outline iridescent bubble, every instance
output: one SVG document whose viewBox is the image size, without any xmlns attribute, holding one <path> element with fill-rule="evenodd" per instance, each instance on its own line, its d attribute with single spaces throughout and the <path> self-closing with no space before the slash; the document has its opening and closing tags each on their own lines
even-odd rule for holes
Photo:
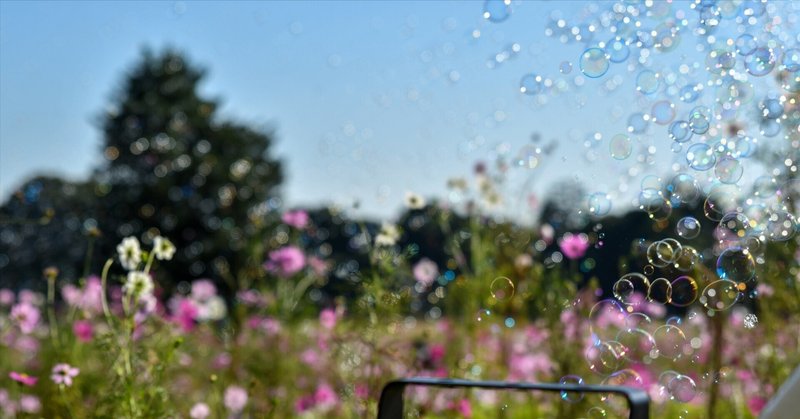
<svg viewBox="0 0 800 419">
<path fill-rule="evenodd" d="M 631 155 L 633 147 L 631 138 L 624 134 L 617 134 L 610 140 L 609 145 L 609 150 L 612 157 L 617 160 L 622 160 L 626 159 Z"/>
<path fill-rule="evenodd" d="M 656 280 L 652 281 L 649 287 L 647 297 L 649 301 L 661 304 L 667 304 L 671 302 L 672 288 L 671 282 L 665 278 L 657 278 Z"/>
<path fill-rule="evenodd" d="M 641 301 L 636 299 L 636 294 L 642 297 L 647 295 L 650 284 L 649 278 L 639 273 L 628 273 L 624 275 L 614 284 L 613 289 L 614 296 L 621 302 L 628 305 L 634 305 Z"/>
<path fill-rule="evenodd" d="M 703 209 L 705 216 L 709 219 L 716 222 L 720 221 L 726 214 L 733 212 L 737 212 L 737 201 L 738 191 L 734 185 L 717 185 L 710 190 L 704 202 Z"/>
<path fill-rule="evenodd" d="M 746 57 L 745 62 L 745 67 L 748 73 L 754 76 L 763 76 L 770 73 L 776 65 L 776 57 L 770 48 L 766 47 L 759 47 L 751 54 Z"/>
<path fill-rule="evenodd" d="M 650 190 L 659 191 L 663 188 L 663 184 L 662 180 L 659 176 L 655 175 L 646 175 L 641 179 L 640 186 L 641 190 Z"/>
<path fill-rule="evenodd" d="M 693 217 L 688 216 L 682 218 L 677 222 L 676 227 L 676 232 L 679 237 L 690 240 L 698 237 L 701 231 L 701 225 L 699 221 Z"/>
<path fill-rule="evenodd" d="M 649 316 L 643 313 L 638 312 L 634 312 L 627 315 L 625 320 L 625 324 L 626 328 L 638 328 L 643 329 L 648 328 L 652 322 Z"/>
<path fill-rule="evenodd" d="M 680 100 L 685 103 L 692 103 L 698 99 L 703 90 L 703 84 L 691 84 L 683 87 L 680 91 Z"/>
<path fill-rule="evenodd" d="M 778 189 L 778 185 L 776 180 L 773 176 L 765 175 L 757 178 L 754 182 L 753 188 L 755 196 L 763 198 L 768 198 L 775 195 Z"/>
<path fill-rule="evenodd" d="M 585 50 L 581 56 L 579 63 L 581 72 L 588 77 L 593 78 L 597 78 L 603 76 L 608 70 L 610 65 L 608 56 L 606 54 L 601 48 L 590 48 Z"/>
<path fill-rule="evenodd" d="M 716 268 L 717 275 L 722 279 L 739 283 L 751 281 L 755 278 L 755 263 L 753 257 L 747 249 L 737 247 L 733 247 L 725 250 L 721 253 L 717 261 Z"/>
<path fill-rule="evenodd" d="M 622 330 L 618 333 L 616 341 L 620 342 L 625 349 L 622 355 L 628 360 L 636 362 L 644 361 L 655 348 L 655 340 L 647 331 L 636 328 L 627 328 Z"/>
<path fill-rule="evenodd" d="M 511 0 L 487 0 L 484 2 L 483 17 L 488 20 L 495 23 L 505 21 L 511 14 Z"/>
<path fill-rule="evenodd" d="M 520 82 L 520 92 L 529 95 L 535 95 L 543 92 L 543 80 L 541 76 L 534 74 L 529 74 L 524 76 L 523 76 Z"/>
<path fill-rule="evenodd" d="M 699 195 L 699 189 L 695 178 L 686 173 L 680 173 L 674 177 L 667 186 L 667 191 L 671 193 L 670 199 L 676 200 L 680 203 L 689 203 L 694 201 Z"/>
<path fill-rule="evenodd" d="M 653 189 L 645 189 L 640 192 L 639 197 L 639 208 L 647 212 L 650 218 L 656 220 L 664 220 L 668 218 L 672 211 L 672 206 L 669 200 L 663 197 L 660 191 Z"/>
<path fill-rule="evenodd" d="M 697 106 L 690 111 L 688 121 L 692 132 L 696 134 L 704 134 L 709 130 L 710 126 L 712 111 L 708 107 L 702 106 Z"/>
<path fill-rule="evenodd" d="M 704 143 L 697 143 L 690 146 L 687 151 L 686 156 L 687 162 L 692 169 L 700 171 L 705 171 L 711 169 L 716 164 L 716 157 L 712 148 L 708 145 Z"/>
<path fill-rule="evenodd" d="M 688 121 L 675 121 L 669 125 L 669 138 L 673 141 L 680 143 L 684 143 L 692 139 L 693 133 Z"/>
<path fill-rule="evenodd" d="M 707 70 L 711 73 L 716 74 L 720 74 L 724 71 L 731 69 L 735 66 L 735 56 L 732 52 L 723 50 L 711 50 L 705 60 Z"/>
<path fill-rule="evenodd" d="M 490 290 L 492 297 L 499 301 L 504 301 L 508 300 L 513 297 L 515 289 L 513 282 L 509 278 L 500 276 L 494 279 L 490 286 Z"/>
<path fill-rule="evenodd" d="M 700 303 L 710 310 L 715 311 L 723 311 L 733 306 L 740 299 L 740 290 L 735 282 L 726 279 L 722 279 L 713 282 L 706 286 L 699 299 Z"/>
<path fill-rule="evenodd" d="M 655 269 L 653 265 L 645 265 L 643 269 L 643 273 L 648 276 L 653 274 Z"/>
<path fill-rule="evenodd" d="M 791 239 L 798 231 L 798 223 L 796 218 L 789 211 L 774 211 L 769 214 L 766 229 L 767 236 L 769 240 L 781 242 Z"/>
<path fill-rule="evenodd" d="M 660 83 L 660 78 L 658 74 L 650 70 L 642 70 L 638 75 L 636 81 L 636 90 L 644 94 L 650 94 L 654 93 L 658 90 Z"/>
<path fill-rule="evenodd" d="M 602 216 L 607 215 L 610 211 L 612 204 L 611 198 L 607 193 L 597 192 L 590 195 L 588 199 L 588 209 L 590 214 L 596 216 Z"/>
<path fill-rule="evenodd" d="M 613 344 L 609 342 L 599 342 L 594 345 L 587 348 L 584 354 L 591 371 L 604 376 L 618 370 L 623 362 L 620 352 L 622 349 L 621 345 Z M 619 345 L 620 351 L 616 350 Z"/>
<path fill-rule="evenodd" d="M 687 343 L 686 337 L 683 331 L 678 327 L 674 325 L 662 325 L 653 332 L 653 336 L 659 356 L 674 360 L 680 358 L 683 354 L 683 350 Z"/>
<path fill-rule="evenodd" d="M 602 385 L 619 386 L 624 386 L 638 388 L 642 388 L 643 384 L 643 381 L 639 373 L 631 369 L 623 369 L 612 374 L 601 382 Z"/>
<path fill-rule="evenodd" d="M 749 55 L 753 53 L 757 47 L 757 42 L 753 36 L 749 34 L 741 34 L 736 40 L 735 44 L 738 54 L 745 56 Z"/>
<path fill-rule="evenodd" d="M 697 299 L 698 293 L 698 286 L 696 282 L 692 277 L 686 276 L 681 276 L 672 281 L 672 304 L 679 307 L 685 307 L 690 305 Z"/>
<path fill-rule="evenodd" d="M 686 272 L 692 269 L 701 259 L 701 257 L 697 250 L 692 247 L 688 246 L 683 246 L 680 251 L 679 255 L 675 261 L 674 260 L 673 265 L 678 271 Z"/>
<path fill-rule="evenodd" d="M 659 250 L 660 240 L 652 243 L 648 246 L 646 254 L 648 262 L 652 265 L 656 267 L 662 268 L 667 266 L 671 262 L 663 260 L 660 256 Z"/>
<path fill-rule="evenodd" d="M 783 56 L 782 63 L 784 67 L 787 71 L 794 72 L 800 70 L 800 49 L 796 48 L 792 48 L 785 51 Z"/>
<path fill-rule="evenodd" d="M 593 306 L 590 312 L 589 318 L 590 322 L 590 330 L 593 336 L 594 343 L 605 341 L 609 341 L 614 339 L 620 327 L 624 325 L 626 316 L 626 312 L 618 302 L 610 299 L 600 301 Z"/>
<path fill-rule="evenodd" d="M 684 375 L 678 375 L 669 382 L 667 386 L 668 391 L 672 399 L 682 403 L 687 403 L 696 397 L 697 389 L 694 380 L 688 376 Z"/>
<path fill-rule="evenodd" d="M 581 392 L 574 392 L 560 391 L 561 399 L 570 403 L 575 403 L 581 401 L 585 395 Z M 583 379 L 579 376 L 575 375 L 566 375 L 559 380 L 559 384 L 564 385 L 583 385 L 584 383 Z"/>
<path fill-rule="evenodd" d="M 562 74 L 570 74 L 572 70 L 573 66 L 571 62 L 567 61 L 564 61 L 560 63 L 559 68 L 559 72 Z"/>
<path fill-rule="evenodd" d="M 644 133 L 649 125 L 649 117 L 642 113 L 634 113 L 629 116 L 628 121 L 628 132 L 635 133 Z"/>
<path fill-rule="evenodd" d="M 745 214 L 734 212 L 725 215 L 719 222 L 717 230 L 717 237 L 720 243 L 728 242 L 737 243 L 744 239 L 751 227 L 751 223 L 749 219 Z"/>
<path fill-rule="evenodd" d="M 594 406 L 587 410 L 587 419 L 603 419 L 607 417 L 608 417 L 608 413 L 602 408 L 597 406 Z"/>
<path fill-rule="evenodd" d="M 605 47 L 605 51 L 609 58 L 611 62 L 615 63 L 619 63 L 625 61 L 629 56 L 630 52 L 629 48 L 624 40 L 623 41 L 620 37 L 616 37 L 608 42 Z"/>
<path fill-rule="evenodd" d="M 759 103 L 759 108 L 761 112 L 761 117 L 769 119 L 775 119 L 780 117 L 784 112 L 784 108 L 782 103 L 777 99 L 771 98 L 767 98 Z"/>
<path fill-rule="evenodd" d="M 542 153 L 541 149 L 533 145 L 525 145 L 521 147 L 517 154 L 515 162 L 517 167 L 521 167 L 527 169 L 534 169 L 538 167 L 541 161 Z"/>
<path fill-rule="evenodd" d="M 669 101 L 663 100 L 657 102 L 652 106 L 651 111 L 651 115 L 655 123 L 662 125 L 669 123 L 674 119 L 675 115 L 674 105 Z"/>
<path fill-rule="evenodd" d="M 788 72 L 780 74 L 779 79 L 781 83 L 781 87 L 785 90 L 792 93 L 796 93 L 800 92 L 800 70 L 792 72 Z"/>
</svg>

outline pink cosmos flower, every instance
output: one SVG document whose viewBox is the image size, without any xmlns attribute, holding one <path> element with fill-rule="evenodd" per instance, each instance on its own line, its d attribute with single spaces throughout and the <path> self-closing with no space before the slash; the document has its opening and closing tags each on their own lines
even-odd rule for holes
<svg viewBox="0 0 800 419">
<path fill-rule="evenodd" d="M 9 289 L 3 288 L 4 289 L 0 289 L 0 305 L 7 306 L 14 304 L 15 296 L 14 292 Z"/>
<path fill-rule="evenodd" d="M 35 385 L 38 380 L 38 378 L 28 375 L 24 373 L 20 373 L 13 371 L 9 373 L 9 377 L 13 380 L 23 385 L 31 387 Z"/>
<path fill-rule="evenodd" d="M 327 308 L 321 311 L 319 318 L 320 324 L 326 329 L 330 330 L 334 328 L 337 322 L 337 315 L 334 309 Z"/>
<path fill-rule="evenodd" d="M 317 256 L 313 256 L 308 259 L 308 263 L 315 275 L 322 277 L 326 276 L 328 272 L 329 268 L 329 263 L 320 258 L 316 257 Z"/>
<path fill-rule="evenodd" d="M 73 323 L 73 332 L 77 339 L 82 342 L 90 342 L 93 338 L 93 332 L 94 334 L 93 326 L 91 322 L 87 320 L 78 320 Z"/>
<path fill-rule="evenodd" d="M 287 278 L 302 270 L 305 265 L 305 256 L 301 250 L 295 246 L 288 246 L 269 252 L 269 260 L 264 265 L 265 269 L 282 277 Z"/>
<path fill-rule="evenodd" d="M 20 411 L 27 413 L 34 414 L 39 413 L 41 409 L 41 403 L 39 398 L 33 395 L 21 395 L 20 398 L 19 405 Z"/>
<path fill-rule="evenodd" d="M 436 263 L 427 258 L 422 258 L 413 268 L 413 274 L 416 280 L 420 283 L 426 287 L 430 286 L 438 276 L 438 267 Z"/>
<path fill-rule="evenodd" d="M 63 385 L 67 387 L 71 386 L 73 382 L 73 378 L 79 374 L 79 369 L 71 366 L 65 363 L 61 363 L 54 366 L 52 370 L 51 380 L 58 385 Z"/>
<path fill-rule="evenodd" d="M 566 233 L 559 242 L 559 246 L 564 256 L 571 260 L 582 258 L 589 246 L 588 237 L 584 234 L 576 234 Z"/>
<path fill-rule="evenodd" d="M 336 393 L 329 384 L 323 382 L 316 390 L 314 396 L 314 400 L 317 406 L 324 410 L 327 410 L 335 406 L 339 403 L 339 399 Z"/>
<path fill-rule="evenodd" d="M 205 419 L 209 417 L 211 412 L 209 406 L 206 404 L 201 402 L 196 404 L 190 409 L 189 415 L 191 419 Z"/>
<path fill-rule="evenodd" d="M 181 298 L 176 311 L 174 318 L 184 332 L 190 332 L 194 329 L 199 312 L 198 308 L 192 300 L 187 298 Z"/>
<path fill-rule="evenodd" d="M 102 286 L 100 278 L 96 276 L 90 276 L 86 281 L 85 287 L 82 289 L 71 284 L 67 284 L 62 288 L 61 292 L 64 299 L 68 304 L 74 307 L 91 312 L 98 313 L 102 311 Z"/>
<path fill-rule="evenodd" d="M 766 398 L 755 396 L 757 397 L 752 397 L 747 400 L 747 405 L 752 414 L 756 416 L 760 414 L 763 409 L 766 406 L 767 402 Z"/>
<path fill-rule="evenodd" d="M 281 218 L 284 223 L 288 225 L 301 230 L 305 228 L 309 221 L 309 216 L 307 212 L 302 210 L 292 210 L 284 213 Z"/>
<path fill-rule="evenodd" d="M 191 288 L 191 297 L 199 301 L 205 301 L 217 295 L 217 290 L 214 284 L 211 280 L 207 279 L 201 279 L 193 282 Z"/>
<path fill-rule="evenodd" d="M 39 309 L 29 302 L 22 302 L 13 306 L 10 313 L 10 317 L 14 320 L 24 334 L 29 334 L 33 332 L 38 324 L 40 317 Z"/>
<path fill-rule="evenodd" d="M 472 411 L 470 401 L 467 399 L 460 399 L 457 403 L 456 409 L 458 413 L 461 417 L 472 418 Z"/>
<path fill-rule="evenodd" d="M 227 409 L 233 413 L 237 413 L 242 411 L 246 405 L 248 400 L 248 396 L 246 390 L 241 387 L 233 385 L 228 387 L 225 391 L 224 396 L 224 404 Z"/>
</svg>

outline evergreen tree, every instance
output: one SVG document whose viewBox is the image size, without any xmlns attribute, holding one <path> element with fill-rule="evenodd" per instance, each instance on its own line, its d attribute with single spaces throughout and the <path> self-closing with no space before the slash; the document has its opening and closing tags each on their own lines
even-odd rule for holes
<svg viewBox="0 0 800 419">
<path fill-rule="evenodd" d="M 267 133 L 217 117 L 218 102 L 199 95 L 198 88 L 205 73 L 173 50 L 156 55 L 146 50 L 140 62 L 134 66 L 102 120 L 104 163 L 95 170 L 98 226 L 104 235 L 103 253 L 113 254 L 115 245 L 124 237 L 134 235 L 148 242 L 157 235 L 168 237 L 179 248 L 175 261 L 166 265 L 174 282 L 199 277 L 228 278 L 245 264 L 245 250 L 258 239 L 268 200 L 273 197 L 282 178 L 281 163 L 269 156 L 272 137 Z"/>
</svg>

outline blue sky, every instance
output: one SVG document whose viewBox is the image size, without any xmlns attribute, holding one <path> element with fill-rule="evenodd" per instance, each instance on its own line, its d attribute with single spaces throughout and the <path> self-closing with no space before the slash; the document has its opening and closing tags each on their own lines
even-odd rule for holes
<svg viewBox="0 0 800 419">
<path fill-rule="evenodd" d="M 136 61 L 142 47 L 176 46 L 210 71 L 202 91 L 223 100 L 223 114 L 241 121 L 272 126 L 277 134 L 276 153 L 286 161 L 288 178 L 283 190 L 288 205 L 349 204 L 357 200 L 365 214 L 388 215 L 396 213 L 406 191 L 442 196 L 449 177 L 469 176 L 475 160 L 488 160 L 507 152 L 511 157 L 538 132 L 543 145 L 555 139 L 558 148 L 534 170 L 516 170 L 517 185 L 534 184 L 530 190 L 541 195 L 554 180 L 567 177 L 582 181 L 590 190 L 617 193 L 627 178 L 648 172 L 666 174 L 675 158 L 663 127 L 655 126 L 634 140 L 642 149 L 657 147 L 650 164 L 608 158 L 606 143 L 614 134 L 625 131 L 628 114 L 653 102 L 656 98 L 642 98 L 631 88 L 635 75 L 627 64 L 616 64 L 600 79 L 579 78 L 578 59 L 586 47 L 579 43 L 564 44 L 544 34 L 549 15 L 556 13 L 571 21 L 580 21 L 588 6 L 581 2 L 514 2 L 509 19 L 497 24 L 482 18 L 483 2 L 396 2 L 250 2 L 242 3 L 186 2 L 0 2 L 0 196 L 5 197 L 32 173 L 56 173 L 75 180 L 86 176 L 99 159 L 100 134 L 93 122 L 132 63 Z M 520 94 L 520 77 L 531 72 L 568 82 L 568 92 L 537 97 Z M 489 69 L 486 63 L 516 43 L 520 49 L 514 58 Z M 587 162 L 586 140 L 597 131 L 602 135 L 595 161 Z M 574 67 L 569 74 L 559 74 L 559 65 L 566 60 Z M 603 85 L 616 82 L 620 87 L 608 94 Z M 691 54 L 693 45 L 687 41 L 681 47 Z M 673 53 L 671 64 L 682 61 Z"/>
</svg>

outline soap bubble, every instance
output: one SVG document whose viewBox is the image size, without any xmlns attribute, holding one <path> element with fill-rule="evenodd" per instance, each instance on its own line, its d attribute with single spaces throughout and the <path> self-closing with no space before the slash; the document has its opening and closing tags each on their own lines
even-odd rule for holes
<svg viewBox="0 0 800 419">
<path fill-rule="evenodd" d="M 635 295 L 646 296 L 650 285 L 649 279 L 645 276 L 639 273 L 629 273 L 624 275 L 614 284 L 613 289 L 614 296 L 621 302 L 628 305 L 634 304 L 638 301 L 635 300 Z"/>
<path fill-rule="evenodd" d="M 513 282 L 509 278 L 500 276 L 494 279 L 490 286 L 490 290 L 492 297 L 499 301 L 505 301 L 510 299 L 514 294 L 515 288 Z"/>
<path fill-rule="evenodd" d="M 617 160 L 623 160 L 628 158 L 631 154 L 633 149 L 632 144 L 630 137 L 624 134 L 617 134 L 610 140 L 609 145 L 609 150 L 612 157 Z"/>
<path fill-rule="evenodd" d="M 609 299 L 599 301 L 593 306 L 590 312 L 589 318 L 590 322 L 590 330 L 593 336 L 593 341 L 596 342 L 613 340 L 616 337 L 618 329 L 623 326 L 625 322 L 626 315 L 625 311 L 617 301 Z"/>
<path fill-rule="evenodd" d="M 560 63 L 559 68 L 559 72 L 566 75 L 571 73 L 573 66 L 571 62 L 567 61 L 564 61 Z"/>
<path fill-rule="evenodd" d="M 611 62 L 615 63 L 619 63 L 623 62 L 628 58 L 630 54 L 630 50 L 625 41 L 619 37 L 617 37 L 606 43 L 605 51 L 609 58 Z"/>
<path fill-rule="evenodd" d="M 617 342 L 599 342 L 594 345 L 587 348 L 584 354 L 591 371 L 604 376 L 618 370 L 624 361 L 621 357 L 622 346 Z"/>
<path fill-rule="evenodd" d="M 672 281 L 672 296 L 671 303 L 676 306 L 681 307 L 685 307 L 690 305 L 697 299 L 698 293 L 698 285 L 692 277 L 686 276 L 681 276 Z"/>
<path fill-rule="evenodd" d="M 766 229 L 767 237 L 771 240 L 781 242 L 791 239 L 798 232 L 798 222 L 794 215 L 787 211 L 774 211 L 769 214 Z"/>
<path fill-rule="evenodd" d="M 674 119 L 675 115 L 674 104 L 666 100 L 656 102 L 652 107 L 650 113 L 655 123 L 662 125 L 668 124 Z"/>
<path fill-rule="evenodd" d="M 484 8 L 483 17 L 489 21 L 497 23 L 506 20 L 510 16 L 512 11 L 510 5 L 512 0 L 486 0 L 484 3 Z"/>
<path fill-rule="evenodd" d="M 689 216 L 680 219 L 677 223 L 676 228 L 676 232 L 678 236 L 684 239 L 693 239 L 699 236 L 701 229 L 701 225 L 699 221 L 693 217 Z"/>
<path fill-rule="evenodd" d="M 535 95 L 543 92 L 543 80 L 541 76 L 534 74 L 528 74 L 523 76 L 520 82 L 520 92 L 529 95 Z"/>
<path fill-rule="evenodd" d="M 800 49 L 796 48 L 792 48 L 785 51 L 783 55 L 782 63 L 786 71 L 794 72 L 800 70 Z"/>
<path fill-rule="evenodd" d="M 637 328 L 627 328 L 620 331 L 617 336 L 616 341 L 620 342 L 625 349 L 623 356 L 627 359 L 634 362 L 644 361 L 654 349 L 656 344 L 654 338 L 647 331 Z"/>
<path fill-rule="evenodd" d="M 674 325 L 662 325 L 653 332 L 653 336 L 659 356 L 674 360 L 682 356 L 687 339 L 683 331 L 678 327 Z"/>
<path fill-rule="evenodd" d="M 676 200 L 681 203 L 689 203 L 694 201 L 699 195 L 699 189 L 696 181 L 694 177 L 686 173 L 680 173 L 674 177 L 667 186 L 666 190 L 672 194 L 670 198 Z"/>
<path fill-rule="evenodd" d="M 574 392 L 560 391 L 561 399 L 570 403 L 574 403 L 578 402 L 583 399 L 584 396 L 582 392 Z M 583 385 L 584 383 L 583 379 L 579 376 L 575 375 L 566 375 L 559 380 L 559 384 L 564 385 Z"/>
<path fill-rule="evenodd" d="M 588 199 L 588 207 L 589 213 L 595 216 L 600 216 L 607 215 L 610 211 L 612 204 L 611 198 L 607 193 L 598 192 L 590 195 Z"/>
<path fill-rule="evenodd" d="M 763 76 L 771 72 L 775 66 L 776 60 L 774 53 L 770 48 L 764 47 L 759 47 L 751 54 L 746 57 L 745 62 L 745 67 L 748 73 L 754 76 Z"/>
<path fill-rule="evenodd" d="M 730 280 L 722 279 L 713 282 L 706 286 L 699 299 L 700 303 L 710 310 L 715 311 L 723 311 L 733 306 L 740 299 L 740 291 L 736 283 Z"/>
<path fill-rule="evenodd" d="M 733 247 L 724 250 L 720 255 L 717 261 L 716 268 L 717 275 L 722 279 L 737 282 L 747 282 L 755 279 L 755 262 L 748 249 L 737 247 Z"/>
<path fill-rule="evenodd" d="M 716 164 L 716 157 L 711 147 L 703 143 L 696 143 L 689 147 L 686 154 L 686 158 L 690 168 L 700 171 L 705 171 L 711 169 Z"/>
<path fill-rule="evenodd" d="M 678 271 L 686 272 L 692 269 L 701 259 L 701 257 L 697 250 L 692 247 L 688 246 L 683 246 L 680 251 L 679 255 L 673 263 L 673 265 Z"/>
<path fill-rule="evenodd" d="M 717 230 L 717 237 L 720 243 L 731 242 L 735 244 L 743 240 L 748 233 L 751 227 L 751 223 L 748 217 L 744 214 L 736 212 L 725 214 L 719 223 Z"/>
<path fill-rule="evenodd" d="M 610 64 L 609 63 L 608 57 L 602 49 L 598 48 L 589 48 L 582 53 L 579 63 L 581 72 L 588 77 L 593 78 L 597 78 L 603 76 L 608 70 Z"/>
<path fill-rule="evenodd" d="M 657 73 L 650 70 L 642 70 L 638 75 L 636 81 L 636 90 L 644 94 L 650 94 L 654 93 L 658 90 L 660 83 L 660 79 Z"/>
<path fill-rule="evenodd" d="M 686 403 L 692 400 L 695 396 L 697 392 L 696 384 L 693 379 L 685 375 L 678 375 L 668 382 L 667 389 L 672 399 L 682 403 Z"/>
<path fill-rule="evenodd" d="M 735 43 L 736 49 L 738 54 L 745 56 L 749 55 L 753 53 L 757 47 L 757 43 L 755 39 L 752 35 L 748 34 L 742 34 L 737 38 Z"/>
<path fill-rule="evenodd" d="M 718 160 L 714 169 L 716 177 L 723 183 L 728 184 L 735 184 L 740 180 L 743 174 L 743 167 L 740 161 L 732 157 L 726 156 Z"/>
<path fill-rule="evenodd" d="M 708 107 L 702 106 L 697 106 L 690 111 L 688 120 L 692 132 L 696 134 L 705 134 L 709 130 L 711 121 L 712 113 Z"/>
<path fill-rule="evenodd" d="M 689 122 L 684 120 L 681 120 L 671 123 L 668 129 L 670 138 L 671 139 L 676 142 L 681 143 L 691 140 L 693 133 L 690 126 Z"/>
<path fill-rule="evenodd" d="M 483 323 L 490 321 L 492 314 L 491 310 L 487 309 L 479 309 L 476 316 L 476 320 L 479 322 L 485 322 Z"/>
<path fill-rule="evenodd" d="M 672 289 L 672 285 L 670 281 L 665 278 L 657 278 L 656 280 L 652 281 L 649 287 L 647 297 L 649 301 L 661 304 L 667 304 L 671 301 Z"/>
</svg>

